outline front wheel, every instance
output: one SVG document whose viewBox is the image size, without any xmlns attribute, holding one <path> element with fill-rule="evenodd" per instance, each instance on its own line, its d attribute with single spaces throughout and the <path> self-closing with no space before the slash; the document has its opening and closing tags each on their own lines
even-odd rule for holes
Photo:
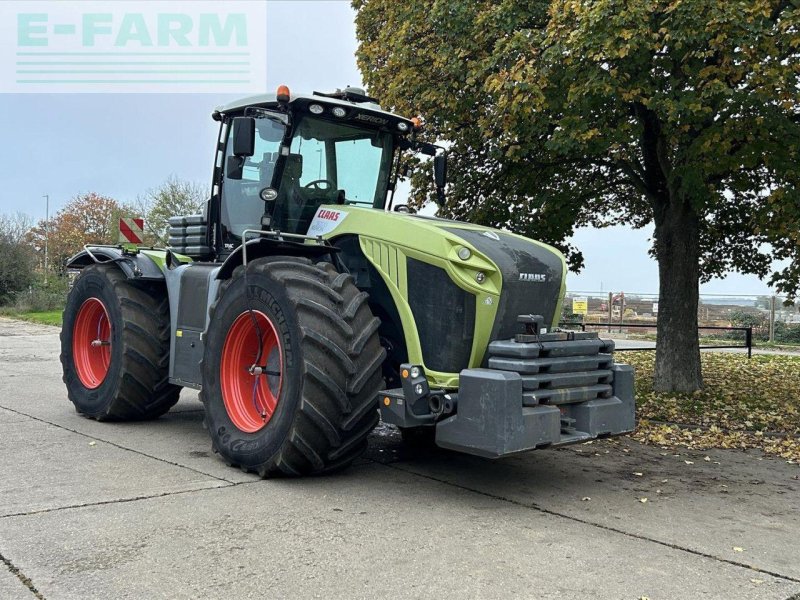
<svg viewBox="0 0 800 600">
<path fill-rule="evenodd" d="M 265 477 L 276 475 L 307 475 L 344 468 L 364 451 L 368 434 L 378 422 L 377 395 L 382 386 L 381 369 L 385 354 L 378 337 L 379 320 L 373 316 L 367 304 L 367 294 L 357 290 L 350 275 L 338 273 L 332 265 L 295 257 L 276 257 L 253 260 L 245 270 L 240 266 L 223 286 L 219 301 L 213 304 L 203 363 L 203 386 L 201 395 L 214 450 L 229 463 Z"/>
</svg>

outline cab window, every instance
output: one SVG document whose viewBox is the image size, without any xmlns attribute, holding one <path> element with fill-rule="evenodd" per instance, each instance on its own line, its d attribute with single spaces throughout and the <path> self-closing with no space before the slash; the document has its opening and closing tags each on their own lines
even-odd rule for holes
<svg viewBox="0 0 800 600">
<path fill-rule="evenodd" d="M 279 154 L 280 146 L 285 130 L 283 125 L 267 118 L 256 118 L 256 132 L 253 156 L 246 158 L 241 179 L 230 179 L 225 177 L 222 189 L 222 224 L 228 234 L 237 237 L 241 237 L 243 230 L 259 228 L 265 207 L 260 195 L 261 190 L 271 186 L 276 164 Z M 232 127 L 226 147 L 226 162 L 232 155 Z"/>
</svg>

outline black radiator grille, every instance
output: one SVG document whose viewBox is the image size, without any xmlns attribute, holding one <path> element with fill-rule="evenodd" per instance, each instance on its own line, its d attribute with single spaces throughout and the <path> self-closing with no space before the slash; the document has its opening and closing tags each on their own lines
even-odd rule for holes
<svg viewBox="0 0 800 600">
<path fill-rule="evenodd" d="M 456 373 L 468 367 L 473 344 L 475 324 L 475 296 L 457 286 L 444 269 L 408 257 L 407 264 L 408 300 L 417 327 L 424 363 L 428 369 L 449 373 Z"/>
</svg>

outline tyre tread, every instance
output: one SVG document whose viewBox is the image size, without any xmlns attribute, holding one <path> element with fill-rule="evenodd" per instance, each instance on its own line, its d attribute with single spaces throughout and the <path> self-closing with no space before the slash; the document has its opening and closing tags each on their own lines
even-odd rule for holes
<svg viewBox="0 0 800 600">
<path fill-rule="evenodd" d="M 140 288 L 131 283 L 117 267 L 109 265 L 94 265 L 85 269 L 99 273 L 106 279 L 119 300 L 122 316 L 122 324 L 111 324 L 122 329 L 122 366 L 119 376 L 119 383 L 114 390 L 114 396 L 100 414 L 82 414 L 100 421 L 129 421 L 154 419 L 166 413 L 179 399 L 180 387 L 169 383 L 168 375 L 170 335 L 169 306 L 166 290 L 155 286 Z M 61 331 L 62 344 L 71 342 L 71 332 Z M 68 394 L 77 407 L 76 398 L 72 389 L 68 385 Z M 64 364 L 67 357 L 62 349 L 61 359 Z"/>
<path fill-rule="evenodd" d="M 254 260 L 248 267 L 248 272 L 259 272 L 281 283 L 294 307 L 299 326 L 303 380 L 302 393 L 294 419 L 281 449 L 265 464 L 245 468 L 263 477 L 308 475 L 336 471 L 346 467 L 366 450 L 368 435 L 378 422 L 377 395 L 383 384 L 381 367 L 386 355 L 378 336 L 379 319 L 373 316 L 367 302 L 368 295 L 357 288 L 350 274 L 340 273 L 329 263 L 314 264 L 308 259 L 295 257 L 273 257 Z M 240 268 L 222 285 L 219 296 L 223 297 L 229 286 L 243 274 Z M 201 398 L 205 404 L 209 401 L 206 391 L 201 391 Z M 212 320 L 217 306 L 216 302 L 210 309 Z"/>
</svg>

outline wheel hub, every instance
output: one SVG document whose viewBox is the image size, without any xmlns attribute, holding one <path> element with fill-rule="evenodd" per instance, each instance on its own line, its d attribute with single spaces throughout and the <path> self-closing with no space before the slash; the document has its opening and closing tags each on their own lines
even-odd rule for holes
<svg viewBox="0 0 800 600">
<path fill-rule="evenodd" d="M 277 331 L 269 318 L 262 311 L 245 311 L 235 319 L 226 336 L 222 351 L 220 366 L 221 393 L 226 411 L 234 426 L 245 433 L 254 433 L 267 426 L 277 407 L 282 384 L 282 353 Z"/>
<path fill-rule="evenodd" d="M 72 347 L 74 364 L 78 377 L 83 385 L 88 389 L 97 389 L 103 382 L 108 372 L 111 360 L 111 325 L 107 310 L 103 302 L 96 298 L 88 298 L 79 308 L 73 328 L 73 342 Z"/>
</svg>

